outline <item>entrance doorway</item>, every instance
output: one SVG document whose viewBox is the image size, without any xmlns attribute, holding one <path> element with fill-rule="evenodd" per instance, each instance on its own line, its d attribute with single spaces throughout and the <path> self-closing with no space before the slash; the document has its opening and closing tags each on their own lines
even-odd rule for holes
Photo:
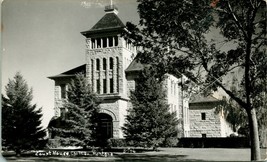
<svg viewBox="0 0 267 162">
<path fill-rule="evenodd" d="M 98 126 L 99 130 L 98 134 L 100 138 L 100 139 L 105 140 L 106 140 L 113 137 L 113 124 L 112 117 L 109 115 L 104 113 L 100 113 L 98 117 Z"/>
</svg>

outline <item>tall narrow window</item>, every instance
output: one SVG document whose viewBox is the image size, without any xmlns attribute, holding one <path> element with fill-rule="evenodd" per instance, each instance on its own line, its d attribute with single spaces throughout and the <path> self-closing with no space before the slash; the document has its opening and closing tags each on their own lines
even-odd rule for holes
<svg viewBox="0 0 267 162">
<path fill-rule="evenodd" d="M 174 83 L 174 95 L 176 95 L 176 90 L 177 86 L 176 88 L 176 83 Z"/>
<path fill-rule="evenodd" d="M 109 44 L 108 46 L 111 47 L 113 46 L 113 37 L 108 37 L 109 42 L 108 40 Z"/>
<path fill-rule="evenodd" d="M 97 91 L 97 93 L 100 94 L 100 80 L 98 78 L 96 81 Z"/>
<path fill-rule="evenodd" d="M 206 120 L 206 113 L 201 113 L 201 118 L 202 120 Z"/>
<path fill-rule="evenodd" d="M 116 36 L 114 37 L 115 41 L 115 46 L 118 46 L 118 36 Z"/>
<path fill-rule="evenodd" d="M 109 64 L 109 68 L 112 69 L 113 69 L 113 58 L 110 58 Z"/>
<path fill-rule="evenodd" d="M 106 79 L 103 79 L 103 93 L 107 93 L 107 84 Z"/>
<path fill-rule="evenodd" d="M 94 61 L 95 60 L 91 59 L 91 83 L 93 87 L 93 83 L 94 77 L 93 79 L 94 73 L 93 75 L 94 71 Z"/>
<path fill-rule="evenodd" d="M 116 57 L 117 67 L 117 92 L 119 92 L 119 72 L 120 74 L 119 68 L 120 64 L 119 63 L 119 59 L 120 58 Z"/>
<path fill-rule="evenodd" d="M 100 60 L 98 59 L 96 59 L 96 70 L 100 70 Z"/>
<path fill-rule="evenodd" d="M 61 98 L 64 99 L 66 98 L 66 84 L 62 84 L 60 85 L 61 91 Z"/>
<path fill-rule="evenodd" d="M 114 92 L 113 79 L 111 77 L 110 82 L 110 93 L 114 93 Z"/>
<path fill-rule="evenodd" d="M 95 47 L 95 39 L 93 37 L 91 40 L 91 48 L 94 49 Z"/>
<path fill-rule="evenodd" d="M 101 48 L 101 38 L 97 38 L 97 48 Z"/>
<path fill-rule="evenodd" d="M 103 70 L 106 70 L 106 58 L 103 58 Z"/>
<path fill-rule="evenodd" d="M 106 48 L 107 46 L 107 38 L 105 36 L 103 39 L 102 37 L 103 43 L 103 48 Z"/>
</svg>

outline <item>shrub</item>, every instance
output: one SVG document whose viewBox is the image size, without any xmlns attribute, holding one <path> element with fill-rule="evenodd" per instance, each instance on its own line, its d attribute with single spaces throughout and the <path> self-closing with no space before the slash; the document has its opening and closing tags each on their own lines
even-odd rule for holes
<svg viewBox="0 0 267 162">
<path fill-rule="evenodd" d="M 125 139 L 119 138 L 111 138 L 109 139 L 108 140 L 108 147 L 126 147 L 127 145 Z"/>
<path fill-rule="evenodd" d="M 61 146 L 60 144 L 60 140 L 58 139 L 49 139 L 47 143 L 47 147 L 50 148 L 57 148 Z"/>
<path fill-rule="evenodd" d="M 167 138 L 163 143 L 161 146 L 164 147 L 174 147 L 178 146 L 178 139 L 175 137 L 169 137 L 171 138 Z"/>
</svg>

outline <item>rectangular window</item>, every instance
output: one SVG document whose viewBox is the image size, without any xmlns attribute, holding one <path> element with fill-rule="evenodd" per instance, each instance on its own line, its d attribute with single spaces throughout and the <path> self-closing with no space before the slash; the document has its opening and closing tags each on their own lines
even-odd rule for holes
<svg viewBox="0 0 267 162">
<path fill-rule="evenodd" d="M 113 46 L 113 37 L 108 37 L 108 42 L 109 42 L 108 46 L 111 47 Z"/>
<path fill-rule="evenodd" d="M 206 138 L 206 134 L 202 134 L 202 138 Z"/>
<path fill-rule="evenodd" d="M 107 86 L 106 79 L 103 79 L 103 93 L 107 93 Z"/>
<path fill-rule="evenodd" d="M 95 47 L 95 39 L 93 37 L 91 40 L 91 48 L 94 49 Z"/>
<path fill-rule="evenodd" d="M 106 58 L 103 58 L 103 70 L 106 70 Z"/>
<path fill-rule="evenodd" d="M 98 59 L 96 59 L 96 70 L 100 70 L 100 60 Z"/>
<path fill-rule="evenodd" d="M 118 36 L 116 36 L 114 37 L 115 41 L 115 46 L 118 46 Z"/>
<path fill-rule="evenodd" d="M 112 69 L 113 69 L 113 58 L 110 58 L 109 64 L 109 68 Z"/>
<path fill-rule="evenodd" d="M 201 113 L 201 118 L 202 120 L 206 120 L 206 113 Z"/>
<path fill-rule="evenodd" d="M 101 48 L 101 38 L 97 38 L 97 48 Z"/>
<path fill-rule="evenodd" d="M 110 93 L 114 93 L 113 83 L 113 79 L 110 79 Z"/>
<path fill-rule="evenodd" d="M 62 84 L 60 85 L 61 91 L 61 98 L 64 99 L 66 98 L 66 84 Z"/>
<path fill-rule="evenodd" d="M 106 48 L 107 46 L 107 38 L 102 38 L 103 42 L 103 48 Z"/>
<path fill-rule="evenodd" d="M 96 81 L 97 91 L 97 93 L 100 94 L 100 80 L 98 78 Z"/>
</svg>

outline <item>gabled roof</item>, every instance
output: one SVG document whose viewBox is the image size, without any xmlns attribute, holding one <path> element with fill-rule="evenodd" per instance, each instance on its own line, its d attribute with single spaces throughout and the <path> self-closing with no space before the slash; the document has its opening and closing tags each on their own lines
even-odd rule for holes
<svg viewBox="0 0 267 162">
<path fill-rule="evenodd" d="M 206 96 L 199 94 L 197 95 L 192 95 L 190 98 L 189 102 L 190 104 L 199 103 L 203 103 L 214 102 L 218 102 L 222 101 L 210 95 Z"/>
<path fill-rule="evenodd" d="M 126 27 L 123 23 L 115 13 L 111 12 L 112 13 L 106 13 L 91 29 L 87 31 L 81 32 L 84 36 L 87 36 L 91 34 L 96 33 L 108 31 L 115 31 L 124 29 Z"/>
<path fill-rule="evenodd" d="M 119 18 L 115 13 L 107 13 L 90 29 L 93 30 L 101 30 L 109 28 L 124 28 L 125 26 Z"/>
<path fill-rule="evenodd" d="M 82 65 L 77 67 L 70 70 L 69 70 L 57 75 L 48 77 L 49 79 L 53 79 L 53 80 L 57 78 L 72 77 L 73 77 L 78 73 L 85 73 L 86 71 L 86 64 L 84 64 Z"/>
</svg>

